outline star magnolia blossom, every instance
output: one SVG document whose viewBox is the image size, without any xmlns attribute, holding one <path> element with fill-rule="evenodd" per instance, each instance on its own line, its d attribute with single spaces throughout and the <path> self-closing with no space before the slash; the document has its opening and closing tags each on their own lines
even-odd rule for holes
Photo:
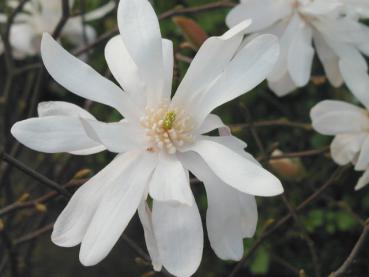
<svg viewBox="0 0 369 277">
<path fill-rule="evenodd" d="M 281 49 L 281 55 L 273 71 L 268 77 L 269 87 L 279 96 L 284 96 L 299 87 L 305 86 L 310 78 L 313 59 L 315 51 L 312 45 L 313 40 L 319 58 L 323 66 L 328 79 L 333 86 L 337 87 L 341 85 L 343 81 L 339 66 L 339 60 L 345 60 L 362 66 L 359 70 L 366 71 L 367 67 L 365 59 L 361 53 L 369 56 L 369 29 L 354 18 L 342 16 L 342 2 L 337 0 L 243 0 L 227 16 L 227 24 L 231 27 L 243 20 L 250 18 L 253 22 L 252 26 L 248 29 L 248 33 L 268 33 L 277 35 L 280 39 Z"/>
<path fill-rule="evenodd" d="M 52 33 L 58 24 L 62 16 L 62 1 L 58 0 L 30 0 L 23 6 L 23 12 L 18 13 L 10 30 L 10 43 L 13 49 L 15 58 L 23 58 L 30 55 L 35 55 L 39 53 L 41 37 L 44 32 Z M 64 27 L 61 36 L 76 46 L 81 45 L 84 41 L 84 32 L 83 21 L 88 22 L 99 19 L 114 9 L 115 5 L 113 1 L 101 7 L 82 16 L 75 16 L 70 18 Z M 92 41 L 97 36 L 95 31 L 90 25 L 85 25 L 85 33 L 87 41 Z M 14 8 L 19 5 L 18 1 L 11 0 L 6 2 L 10 8 Z M 0 14 L 0 23 L 6 23 L 7 19 L 6 15 Z M 0 40 L 0 55 L 4 48 Z M 69 0 L 70 7 L 74 6 L 74 0 Z"/>
<path fill-rule="evenodd" d="M 77 154 L 92 154 L 106 149 L 118 154 L 114 160 L 78 190 L 56 221 L 52 235 L 52 241 L 59 246 L 70 247 L 81 244 L 80 261 L 87 266 L 95 265 L 106 257 L 124 230 L 137 209 L 144 228 L 147 247 L 155 270 L 160 270 L 163 265 L 170 273 L 180 276 L 189 276 L 195 272 L 201 260 L 203 244 L 203 232 L 200 215 L 190 187 L 189 176 L 190 171 L 204 182 L 208 197 L 207 228 L 211 245 L 218 256 L 224 259 L 240 260 L 243 253 L 243 238 L 254 236 L 257 219 L 255 196 L 273 196 L 282 193 L 283 189 L 279 180 L 263 168 L 244 150 L 246 144 L 232 136 L 210 136 L 206 134 L 221 127 L 224 133 L 226 128 L 218 116 L 209 113 L 215 108 L 252 89 L 265 79 L 278 58 L 279 47 L 277 38 L 271 35 L 259 36 L 240 49 L 244 31 L 251 22 L 244 22 L 236 26 L 220 37 L 208 38 L 195 57 L 175 95 L 171 100 L 173 65 L 173 42 L 161 38 L 159 24 L 153 9 L 147 0 L 121 0 L 118 10 L 118 22 L 120 34 L 110 40 L 105 49 L 105 56 L 110 69 L 123 90 L 71 55 L 62 48 L 47 34 L 42 37 L 41 54 L 47 70 L 56 81 L 75 94 L 112 107 L 120 112 L 124 118 L 121 122 L 105 123 L 98 121 L 88 112 L 74 105 L 63 102 L 40 103 L 38 111 L 40 117 L 18 122 L 13 126 L 12 133 L 21 143 L 33 149 L 49 153 L 66 152 Z M 151 209 L 146 202 L 149 195 L 154 200 Z"/>
<path fill-rule="evenodd" d="M 360 171 L 365 171 L 355 187 L 357 191 L 369 183 L 369 88 L 369 78 L 368 74 L 357 69 L 358 65 L 354 65 L 350 63 L 343 64 L 341 61 L 341 69 L 346 83 L 355 96 L 363 105 L 365 109 L 356 106 L 342 101 L 332 100 L 326 100 L 319 103 L 311 110 L 311 118 L 314 129 L 320 133 L 326 135 L 334 135 L 335 137 L 331 145 L 331 155 L 335 162 L 340 165 L 345 165 L 351 163 L 355 166 L 355 170 Z"/>
</svg>

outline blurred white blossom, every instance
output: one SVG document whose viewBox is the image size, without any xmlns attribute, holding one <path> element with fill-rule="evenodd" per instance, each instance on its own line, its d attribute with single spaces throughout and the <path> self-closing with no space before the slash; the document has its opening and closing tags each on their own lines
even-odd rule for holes
<svg viewBox="0 0 369 277">
<path fill-rule="evenodd" d="M 121 122 L 105 123 L 98 121 L 88 112 L 72 104 L 64 102 L 49 102 L 39 104 L 39 116 L 16 123 L 11 132 L 21 143 L 35 150 L 50 153 L 66 152 L 83 155 L 96 153 L 105 149 L 118 154 L 114 160 L 79 189 L 74 195 L 55 223 L 52 239 L 59 246 L 70 247 L 81 244 L 80 259 L 83 264 L 89 266 L 96 264 L 106 257 L 117 241 L 137 209 L 144 228 L 147 247 L 155 270 L 160 270 L 163 265 L 169 272 L 178 276 L 190 276 L 195 272 L 201 261 L 203 245 L 203 231 L 200 215 L 191 190 L 189 179 L 190 171 L 204 182 L 208 197 L 207 228 L 211 245 L 218 256 L 224 259 L 240 260 L 243 254 L 243 238 L 254 236 L 257 220 L 257 210 L 254 196 L 273 196 L 284 192 L 280 181 L 256 162 L 244 149 L 247 145 L 228 133 L 223 136 L 210 136 L 205 134 L 220 128 L 223 133 L 228 131 L 219 117 L 210 112 L 217 107 L 251 90 L 265 79 L 278 59 L 279 47 L 277 38 L 272 35 L 263 35 L 255 38 L 239 50 L 245 30 L 250 22 L 242 22 L 220 37 L 209 38 L 200 49 L 189 68 L 174 97 L 171 99 L 173 68 L 173 46 L 171 41 L 161 38 L 159 23 L 153 9 L 147 0 L 121 0 L 118 10 L 118 22 L 120 34 L 110 40 L 105 49 L 105 56 L 110 69 L 122 89 L 67 52 L 47 33 L 42 37 L 41 54 L 47 70 L 56 81 L 75 94 L 112 107 L 121 113 L 124 118 Z M 146 201 L 149 195 L 153 200 L 151 208 Z"/>
<path fill-rule="evenodd" d="M 335 162 L 340 165 L 345 165 L 351 163 L 355 166 L 355 170 L 360 171 L 365 171 L 355 187 L 357 191 L 369 183 L 369 89 L 369 75 L 361 70 L 358 70 L 358 66 L 351 63 L 346 63 L 341 61 L 340 65 L 343 77 L 346 83 L 356 98 L 360 101 L 364 108 L 362 108 L 352 104 L 337 100 L 326 100 L 319 103 L 311 110 L 311 116 L 313 128 L 320 133 L 326 135 L 334 135 L 335 137 L 331 144 L 331 155 Z"/>
<path fill-rule="evenodd" d="M 339 69 L 340 60 L 350 61 L 354 64 L 359 64 L 358 70 L 365 72 L 368 66 L 362 54 L 369 55 L 369 30 L 367 26 L 358 22 L 356 17 L 345 16 L 342 12 L 345 6 L 344 0 L 243 0 L 227 16 L 226 23 L 231 27 L 245 19 L 252 19 L 253 23 L 247 32 L 251 34 L 274 34 L 280 38 L 281 50 L 281 55 L 273 71 L 268 77 L 269 86 L 278 96 L 284 96 L 299 87 L 303 87 L 309 82 L 310 78 L 315 50 L 323 66 L 328 79 L 333 86 L 338 87 L 343 83 L 342 74 Z"/>
<path fill-rule="evenodd" d="M 35 55 L 39 53 L 41 38 L 44 32 L 52 33 L 57 26 L 62 16 L 62 1 L 58 0 L 29 0 L 24 6 L 21 12 L 17 14 L 11 27 L 9 37 L 9 41 L 12 48 L 14 56 L 19 59 L 25 58 L 27 56 Z M 96 36 L 94 28 L 82 22 L 90 22 L 101 18 L 114 9 L 115 5 L 113 1 L 97 9 L 85 14 L 83 18 L 79 15 L 70 17 L 64 27 L 61 36 L 77 47 L 81 45 L 85 42 L 92 42 Z M 10 0 L 6 4 L 11 8 L 15 8 L 19 5 L 18 1 Z M 7 23 L 7 17 L 3 14 L 0 14 L 0 23 Z M 74 0 L 69 0 L 70 9 L 74 4 Z M 3 51 L 2 43 L 0 40 L 0 55 Z"/>
<path fill-rule="evenodd" d="M 344 13 L 349 16 L 355 18 L 369 18 L 369 1 L 367 0 L 341 0 L 344 6 Z"/>
</svg>

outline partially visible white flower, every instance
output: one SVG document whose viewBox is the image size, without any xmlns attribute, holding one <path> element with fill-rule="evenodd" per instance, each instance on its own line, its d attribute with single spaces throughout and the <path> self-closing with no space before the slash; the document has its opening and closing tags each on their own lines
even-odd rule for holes
<svg viewBox="0 0 369 277">
<path fill-rule="evenodd" d="M 342 15 L 342 2 L 337 0 L 243 0 L 227 16 L 227 24 L 231 27 L 243 20 L 251 18 L 254 22 L 248 30 L 249 34 L 258 34 L 265 33 L 274 34 L 280 38 L 281 54 L 273 72 L 268 76 L 269 86 L 278 96 L 284 96 L 299 87 L 303 87 L 310 81 L 313 59 L 316 50 L 318 56 L 323 66 L 328 79 L 333 86 L 337 87 L 341 85 L 343 81 L 339 66 L 339 60 L 345 60 L 360 65 L 365 72 L 368 66 L 362 54 L 369 55 L 369 28 L 355 19 Z M 315 50 L 313 47 L 314 40 Z"/>
<path fill-rule="evenodd" d="M 118 22 L 120 34 L 110 40 L 105 49 L 105 56 L 110 69 L 122 89 L 64 50 L 46 33 L 42 39 L 41 52 L 44 63 L 48 71 L 56 81 L 75 94 L 112 107 L 121 113 L 124 118 L 121 122 L 105 123 L 98 121 L 89 113 L 71 104 L 60 102 L 43 103 L 39 107 L 39 116 L 16 123 L 12 129 L 12 134 L 23 144 L 33 149 L 47 153 L 66 152 L 77 154 L 92 154 L 106 149 L 118 154 L 114 160 L 78 190 L 56 221 L 52 235 L 53 242 L 60 246 L 69 247 L 81 244 L 80 259 L 83 264 L 89 266 L 96 264 L 106 257 L 124 230 L 137 209 L 144 228 L 147 247 L 153 262 L 154 269 L 159 270 L 163 265 L 169 272 L 178 276 L 190 276 L 195 272 L 201 261 L 203 245 L 203 232 L 200 215 L 190 187 L 189 176 L 190 171 L 204 182 L 208 197 L 207 226 L 211 245 L 218 256 L 225 259 L 241 260 L 243 252 L 243 238 L 253 236 L 256 227 L 257 213 L 254 196 L 272 196 L 284 192 L 280 181 L 256 162 L 244 149 L 246 144 L 229 134 L 219 117 L 210 112 L 217 107 L 251 90 L 266 78 L 278 58 L 279 47 L 277 38 L 271 35 L 259 36 L 240 49 L 243 35 L 250 22 L 242 22 L 220 37 L 209 38 L 199 50 L 173 98 L 171 99 L 173 68 L 173 43 L 161 37 L 159 23 L 153 9 L 147 0 L 121 0 L 118 10 Z M 206 134 L 220 128 L 223 136 L 211 136 Z M 149 195 L 153 200 L 152 209 L 145 203 Z"/>
<path fill-rule="evenodd" d="M 355 65 L 351 63 L 341 62 L 340 65 L 344 79 L 349 88 L 365 108 L 362 108 L 346 102 L 334 100 L 326 100 L 319 103 L 312 109 L 310 115 L 312 120 L 313 128 L 320 133 L 326 135 L 334 135 L 335 137 L 331 144 L 331 155 L 335 162 L 340 165 L 345 165 L 351 163 L 355 166 L 355 170 L 360 171 L 365 171 L 355 187 L 357 191 L 369 183 L 369 75 L 365 72 L 359 69 L 360 65 Z"/>
<path fill-rule="evenodd" d="M 18 13 L 10 30 L 10 43 L 13 49 L 16 58 L 23 58 L 27 56 L 39 54 L 41 38 L 44 32 L 52 33 L 55 29 L 62 16 L 62 1 L 58 0 L 29 0 L 24 6 L 22 12 Z M 92 26 L 87 25 L 83 26 L 82 16 L 74 16 L 69 19 L 63 29 L 61 36 L 66 39 L 71 43 L 77 46 L 81 45 L 84 41 L 86 36 L 87 41 L 93 41 L 96 36 L 96 33 Z M 115 5 L 113 1 L 84 15 L 84 20 L 88 22 L 99 19 L 114 9 Z M 17 7 L 19 2 L 11 0 L 6 3 L 11 9 Z M 7 19 L 5 15 L 0 14 L 0 23 L 5 23 Z M 69 0 L 71 8 L 74 4 L 74 0 Z M 0 47 L 0 54 L 3 52 Z"/>
<path fill-rule="evenodd" d="M 365 0 L 341 0 L 344 6 L 343 9 L 345 14 L 351 17 L 359 19 L 360 18 L 369 18 L 369 1 Z"/>
</svg>

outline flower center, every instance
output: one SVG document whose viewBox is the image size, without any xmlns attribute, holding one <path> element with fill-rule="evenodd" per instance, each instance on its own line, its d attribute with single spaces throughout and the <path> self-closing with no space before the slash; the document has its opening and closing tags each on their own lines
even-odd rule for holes
<svg viewBox="0 0 369 277">
<path fill-rule="evenodd" d="M 142 127 L 146 128 L 146 133 L 149 143 L 147 150 L 151 152 L 164 151 L 170 154 L 176 153 L 178 147 L 185 145 L 183 144 L 193 142 L 193 137 L 191 132 L 193 128 L 193 125 L 189 116 L 182 110 L 171 106 L 166 101 L 156 108 L 145 108 L 145 115 L 141 117 L 140 122 Z"/>
</svg>

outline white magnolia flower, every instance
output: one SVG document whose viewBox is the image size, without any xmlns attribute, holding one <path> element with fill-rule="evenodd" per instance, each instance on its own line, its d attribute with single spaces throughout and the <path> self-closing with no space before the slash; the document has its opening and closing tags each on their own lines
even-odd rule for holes
<svg viewBox="0 0 369 277">
<path fill-rule="evenodd" d="M 14 20 L 14 24 L 11 26 L 9 39 L 14 52 L 15 57 L 19 58 L 23 58 L 30 55 L 35 55 L 39 53 L 41 38 L 44 32 L 52 33 L 58 24 L 62 16 L 62 1 L 58 0 L 29 0 L 24 6 L 22 12 L 18 13 Z M 82 45 L 86 36 L 87 41 L 93 41 L 96 36 L 96 33 L 92 26 L 86 25 L 84 31 L 82 16 L 74 16 L 69 19 L 64 27 L 61 36 L 76 46 Z M 84 15 L 85 22 L 94 21 L 104 16 L 115 8 L 115 3 L 112 1 L 105 5 Z M 11 8 L 15 8 L 20 4 L 16 1 L 8 0 L 7 5 Z M 0 14 L 0 23 L 4 23 L 8 20 L 4 14 Z M 74 6 L 74 0 L 69 0 L 70 7 Z M 0 54 L 4 51 L 0 45 Z"/>
<path fill-rule="evenodd" d="M 279 180 L 263 168 L 244 150 L 246 144 L 232 136 L 210 136 L 205 134 L 225 126 L 220 119 L 210 111 L 252 89 L 265 79 L 278 58 L 279 50 L 278 39 L 271 35 L 264 35 L 256 38 L 240 49 L 242 37 L 250 22 L 243 22 L 230 30 L 222 36 L 209 38 L 203 45 L 195 57 L 175 95 L 171 100 L 173 65 L 173 42 L 161 38 L 159 24 L 154 11 L 147 0 L 121 0 L 118 10 L 118 22 L 120 34 L 110 40 L 105 49 L 105 56 L 110 69 L 122 89 L 64 50 L 46 33 L 42 39 L 41 54 L 47 70 L 56 81 L 76 95 L 113 107 L 125 117 L 121 122 L 105 123 L 98 121 L 86 111 L 74 105 L 63 102 L 40 103 L 38 112 L 40 117 L 18 122 L 13 126 L 12 133 L 21 143 L 33 149 L 49 153 L 66 152 L 85 155 L 95 153 L 106 149 L 117 154 L 115 159 L 77 191 L 55 223 L 51 239 L 56 244 L 67 248 L 81 244 L 80 259 L 85 266 L 95 265 L 106 257 L 119 238 L 137 209 L 144 228 L 147 247 L 155 270 L 160 270 L 162 265 L 171 273 L 180 276 L 189 276 L 195 272 L 201 260 L 203 245 L 203 232 L 200 215 L 190 187 L 189 176 L 190 171 L 204 182 L 208 197 L 207 228 L 211 245 L 218 256 L 224 259 L 240 260 L 243 252 L 243 238 L 253 236 L 256 227 L 257 213 L 254 196 L 272 196 L 282 193 L 283 189 Z M 149 196 L 154 200 L 151 208 L 146 202 Z"/>
<path fill-rule="evenodd" d="M 363 69 L 367 69 L 366 61 L 362 54 L 369 55 L 369 28 L 352 17 L 342 16 L 342 2 L 337 0 L 243 0 L 227 16 L 227 24 L 231 27 L 243 20 L 250 18 L 253 22 L 252 26 L 248 29 L 248 33 L 268 33 L 277 35 L 280 39 L 281 49 L 281 55 L 272 73 L 268 76 L 269 86 L 278 96 L 284 96 L 298 87 L 303 87 L 308 83 L 310 78 L 314 54 L 313 41 L 318 56 L 323 66 L 328 79 L 333 86 L 338 87 L 344 82 L 338 65 L 340 60 L 345 60 L 361 65 Z"/>
<path fill-rule="evenodd" d="M 340 66 L 346 83 L 357 99 L 363 104 L 364 108 L 359 107 L 352 104 L 341 101 L 333 100 L 326 100 L 319 103 L 311 109 L 311 118 L 314 129 L 320 133 L 326 135 L 334 135 L 335 137 L 332 142 L 331 147 L 331 155 L 335 162 L 340 165 L 345 165 L 351 163 L 355 166 L 355 170 L 360 171 L 365 171 L 363 175 L 359 180 L 355 188 L 357 191 L 369 183 L 369 112 L 369 77 L 367 73 L 357 69 L 358 65 L 354 65 L 350 63 L 341 62 Z"/>
</svg>

